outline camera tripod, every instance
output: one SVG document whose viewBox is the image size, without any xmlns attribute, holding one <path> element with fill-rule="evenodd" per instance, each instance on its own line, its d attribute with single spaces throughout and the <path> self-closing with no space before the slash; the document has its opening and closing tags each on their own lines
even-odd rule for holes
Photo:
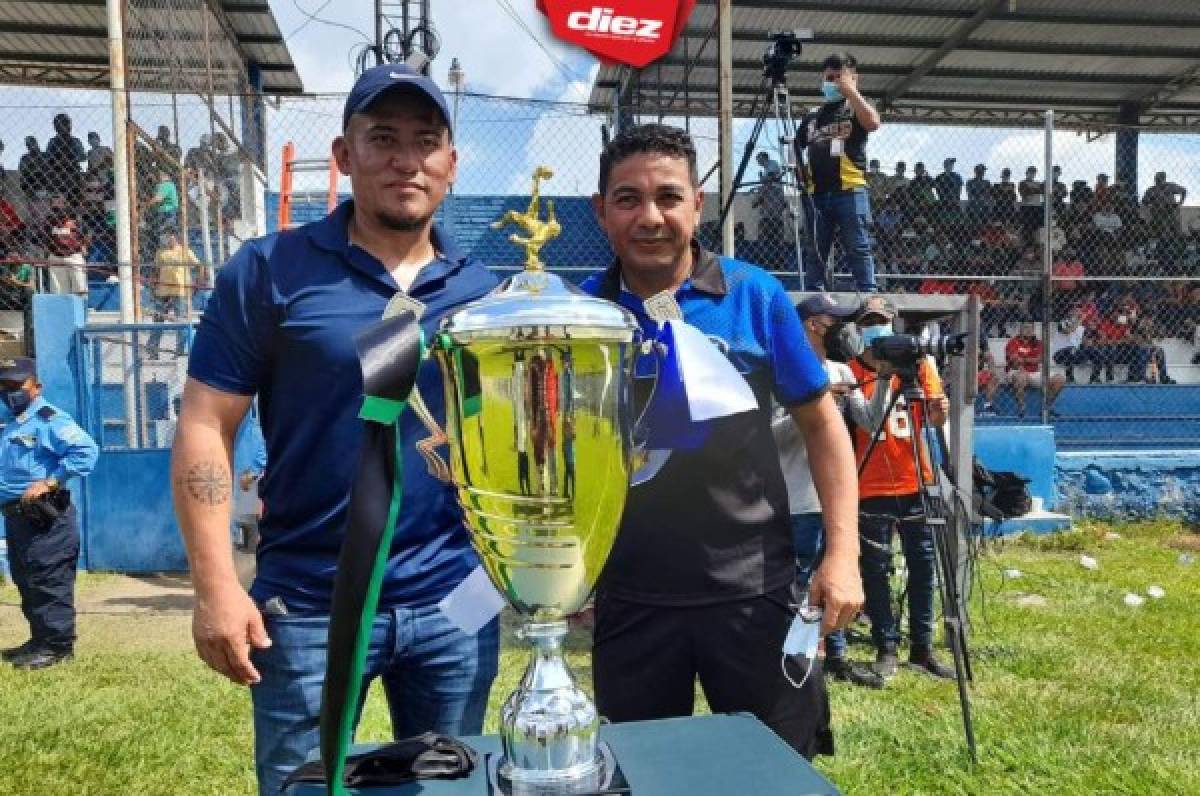
<svg viewBox="0 0 1200 796">
<path fill-rule="evenodd" d="M 770 110 L 780 131 L 777 142 L 779 161 L 783 170 L 780 179 L 784 189 L 791 218 L 792 240 L 798 272 L 803 279 L 806 272 L 805 257 L 812 257 L 820 264 L 827 285 L 832 285 L 832 275 L 820 258 L 815 246 L 806 246 L 799 222 L 803 219 L 805 232 L 811 239 L 815 229 L 816 209 L 811 196 L 805 189 L 799 178 L 802 156 L 795 151 L 797 125 L 791 113 L 791 103 L 785 76 L 786 61 L 781 68 L 768 58 L 759 93 L 752 109 L 755 113 L 755 121 L 733 179 L 732 188 L 721 209 L 718 226 L 723 226 L 731 210 L 739 187 L 744 185 L 745 172 L 764 128 Z M 769 101 L 760 104 L 765 92 Z"/>
<path fill-rule="evenodd" d="M 949 507 L 947 495 L 951 492 L 943 477 L 942 469 L 930 459 L 929 466 L 930 479 L 925 478 L 919 438 L 930 430 L 927 402 L 917 378 L 917 363 L 898 368 L 901 386 L 889 399 L 879 425 L 874 431 L 858 470 L 860 478 L 884 431 L 884 427 L 901 398 L 910 431 L 911 453 L 917 477 L 921 514 L 903 519 L 921 521 L 931 529 L 939 594 L 942 606 L 944 632 L 953 657 L 957 687 L 965 737 L 971 761 L 978 762 L 968 686 L 974 680 L 967 640 L 967 616 L 956 564 L 959 541 L 957 534 L 957 515 Z M 949 451 L 941 431 L 936 429 L 943 462 L 948 461 Z M 876 383 L 876 389 L 886 389 L 891 377 L 884 377 Z"/>
</svg>

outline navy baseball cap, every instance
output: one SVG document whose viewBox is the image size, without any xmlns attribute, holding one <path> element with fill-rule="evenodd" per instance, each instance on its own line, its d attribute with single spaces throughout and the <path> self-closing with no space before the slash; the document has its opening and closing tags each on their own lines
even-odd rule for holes
<svg viewBox="0 0 1200 796">
<path fill-rule="evenodd" d="M 439 109 L 448 128 L 451 126 L 451 117 L 446 99 L 434 81 L 402 63 L 380 65 L 367 70 L 357 79 L 346 100 L 343 115 L 343 130 L 345 130 L 352 115 L 364 111 L 385 92 L 394 88 L 407 87 L 428 97 Z"/>
<path fill-rule="evenodd" d="M 797 305 L 797 310 L 801 318 L 805 320 L 818 315 L 828 315 L 832 317 L 844 319 L 853 317 L 858 313 L 858 307 L 846 307 L 838 304 L 829 294 L 819 293 L 806 298 Z"/>
<path fill-rule="evenodd" d="M 15 382 L 23 382 L 32 377 L 36 379 L 36 367 L 35 362 L 32 358 L 24 357 L 16 357 L 18 358 L 0 360 L 0 381 Z"/>
</svg>

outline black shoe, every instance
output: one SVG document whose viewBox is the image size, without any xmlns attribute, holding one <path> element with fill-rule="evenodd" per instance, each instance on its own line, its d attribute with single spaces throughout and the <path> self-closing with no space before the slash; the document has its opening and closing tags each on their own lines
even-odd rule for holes
<svg viewBox="0 0 1200 796">
<path fill-rule="evenodd" d="M 878 649 L 875 663 L 871 667 L 872 671 L 882 678 L 887 679 L 893 677 L 897 673 L 898 667 L 898 659 L 897 648 L 894 643 L 887 643 Z"/>
<path fill-rule="evenodd" d="M 824 666 L 825 673 L 837 680 L 868 688 L 881 689 L 885 686 L 885 679 L 874 671 L 842 656 L 827 657 Z"/>
<path fill-rule="evenodd" d="M 941 679 L 955 679 L 956 675 L 954 669 L 938 661 L 930 649 L 915 649 L 910 652 L 909 667 Z"/>
<path fill-rule="evenodd" d="M 1076 383 L 1074 372 L 1071 370 L 1067 370 L 1065 374 L 1066 383 L 1071 384 Z"/>
<path fill-rule="evenodd" d="M 39 646 L 31 639 L 17 646 L 0 650 L 0 659 L 10 662 L 35 650 Z"/>
<path fill-rule="evenodd" d="M 60 650 L 43 648 L 39 648 L 12 660 L 14 668 L 24 670 L 41 670 L 71 660 L 73 656 L 73 651 L 69 649 Z"/>
</svg>

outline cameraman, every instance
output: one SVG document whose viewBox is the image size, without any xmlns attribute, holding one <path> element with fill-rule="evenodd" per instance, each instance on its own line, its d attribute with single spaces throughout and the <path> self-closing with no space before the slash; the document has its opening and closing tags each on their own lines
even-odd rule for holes
<svg viewBox="0 0 1200 796">
<path fill-rule="evenodd" d="M 877 649 L 875 671 L 885 679 L 897 673 L 899 634 L 891 600 L 889 577 L 891 569 L 893 528 L 898 528 L 908 571 L 907 593 L 910 637 L 909 666 L 939 678 L 953 679 L 954 671 L 936 659 L 933 653 L 935 561 L 932 532 L 921 515 L 920 480 L 932 478 L 927 449 L 920 445 L 922 463 L 920 475 L 913 460 L 911 437 L 916 433 L 920 444 L 923 428 L 911 428 L 902 396 L 889 416 L 879 426 L 879 440 L 859 478 L 861 551 L 860 564 L 872 637 Z M 879 389 L 890 395 L 902 384 L 893 367 L 872 355 L 871 341 L 893 334 L 894 307 L 882 297 L 871 297 L 865 302 L 857 323 L 865 351 L 849 365 L 865 396 L 873 402 Z M 948 405 L 936 367 L 930 358 L 924 357 L 917 364 L 917 379 L 928 408 L 929 422 L 935 426 L 944 425 Z M 857 424 L 853 435 L 860 465 L 876 428 Z"/>
<path fill-rule="evenodd" d="M 828 294 L 815 294 L 796 305 L 808 342 L 827 373 L 832 393 L 840 411 L 857 425 L 874 429 L 878 424 L 885 406 L 886 391 L 877 391 L 869 405 L 859 387 L 850 367 L 843 362 L 829 359 L 831 352 L 836 356 L 847 356 L 840 334 L 859 308 L 839 306 Z M 772 422 L 772 431 L 780 456 L 781 467 L 787 484 L 793 539 L 796 551 L 798 587 L 806 591 L 813 572 L 824 554 L 824 528 L 821 506 L 813 480 L 803 435 L 788 412 L 781 408 Z M 825 636 L 825 654 L 824 673 L 836 679 L 871 688 L 883 688 L 885 680 L 875 672 L 848 659 L 844 631 L 836 630 Z"/>
<path fill-rule="evenodd" d="M 881 126 L 880 115 L 858 92 L 857 59 L 847 53 L 831 55 L 823 60 L 821 90 L 825 100 L 823 105 L 805 115 L 800 124 L 795 144 L 801 172 L 798 176 L 812 196 L 816 219 L 809 219 L 819 255 L 819 263 L 810 258 L 805 279 L 806 290 L 824 291 L 825 267 L 836 234 L 854 275 L 857 289 L 862 292 L 876 292 L 875 271 L 868 231 L 871 219 L 870 203 L 866 189 L 866 142 L 869 134 Z"/>
</svg>

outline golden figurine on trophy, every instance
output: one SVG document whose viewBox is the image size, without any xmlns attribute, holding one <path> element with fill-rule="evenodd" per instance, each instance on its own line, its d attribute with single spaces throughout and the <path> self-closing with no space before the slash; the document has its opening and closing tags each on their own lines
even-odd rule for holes
<svg viewBox="0 0 1200 796">
<path fill-rule="evenodd" d="M 547 218 L 544 222 L 539 218 L 541 181 L 553 178 L 553 171 L 547 166 L 541 165 L 536 168 L 533 174 L 533 184 L 530 202 L 524 214 L 511 209 L 490 226 L 494 229 L 500 229 L 509 224 L 516 224 L 526 232 L 527 238 L 514 233 L 508 238 L 511 242 L 525 249 L 526 253 L 525 266 L 527 270 L 540 271 L 544 265 L 539 256 L 543 246 L 561 233 L 561 227 L 556 218 L 553 200 L 547 200 Z"/>
</svg>

